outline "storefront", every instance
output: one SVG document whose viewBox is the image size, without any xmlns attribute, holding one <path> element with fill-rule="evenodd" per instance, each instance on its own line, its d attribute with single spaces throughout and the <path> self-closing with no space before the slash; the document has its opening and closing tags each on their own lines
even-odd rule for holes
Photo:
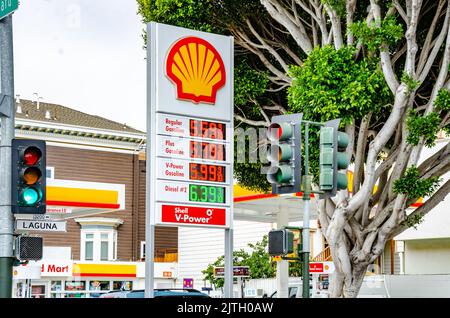
<svg viewBox="0 0 450 318">
<path fill-rule="evenodd" d="M 15 267 L 13 275 L 14 281 L 14 287 L 13 294 L 15 298 L 97 298 L 103 294 L 113 291 L 124 291 L 129 290 L 144 289 L 145 283 L 145 264 L 142 262 L 102 262 L 98 263 L 86 262 L 79 262 L 55 260 L 43 260 L 45 261 L 31 262 L 24 266 Z M 177 263 L 155 263 L 155 267 L 156 287 L 162 287 L 173 288 L 175 285 L 175 279 L 177 276 Z M 40 273 L 36 273 L 36 267 L 40 267 Z"/>
</svg>

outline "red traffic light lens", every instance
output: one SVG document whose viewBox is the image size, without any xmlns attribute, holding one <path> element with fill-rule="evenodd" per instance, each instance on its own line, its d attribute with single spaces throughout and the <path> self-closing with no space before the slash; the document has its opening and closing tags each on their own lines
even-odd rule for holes
<svg viewBox="0 0 450 318">
<path fill-rule="evenodd" d="M 38 162 L 42 155 L 42 152 L 36 147 L 33 146 L 26 148 L 23 154 L 23 160 L 26 165 L 34 165 Z"/>
<path fill-rule="evenodd" d="M 29 167 L 24 170 L 22 176 L 23 179 L 25 184 L 30 185 L 34 184 L 39 181 L 42 176 L 42 172 L 38 168 L 34 167 Z"/>
<path fill-rule="evenodd" d="M 279 124 L 275 123 L 274 123 L 270 125 L 267 132 L 268 139 L 272 141 L 279 140 L 282 134 L 282 128 Z"/>
</svg>

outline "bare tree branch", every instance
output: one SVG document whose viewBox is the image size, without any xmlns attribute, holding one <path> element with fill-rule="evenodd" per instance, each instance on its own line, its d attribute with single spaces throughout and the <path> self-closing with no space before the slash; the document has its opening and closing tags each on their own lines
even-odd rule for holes
<svg viewBox="0 0 450 318">
<path fill-rule="evenodd" d="M 296 21 L 277 0 L 260 0 L 262 5 L 266 8 L 267 12 L 279 23 L 285 27 L 290 33 L 299 46 L 305 53 L 309 54 L 313 50 L 312 45 L 310 40 L 307 35 L 304 27 L 301 23 L 297 24 L 292 21 Z"/>
<path fill-rule="evenodd" d="M 234 114 L 234 118 L 239 121 L 252 126 L 268 127 L 270 124 L 270 122 L 263 121 L 259 121 L 251 120 L 237 114 Z"/>
</svg>

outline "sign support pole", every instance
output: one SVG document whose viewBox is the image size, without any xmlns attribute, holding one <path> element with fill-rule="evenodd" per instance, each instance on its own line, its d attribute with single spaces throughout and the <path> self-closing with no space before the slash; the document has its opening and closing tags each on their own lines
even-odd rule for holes
<svg viewBox="0 0 450 318">
<path fill-rule="evenodd" d="M 224 294 L 225 298 L 233 298 L 233 241 L 233 231 L 231 228 L 225 230 L 225 245 L 224 268 Z"/>
<path fill-rule="evenodd" d="M 14 83 L 13 60 L 12 16 L 10 15 L 0 20 L 0 51 L 1 85 L 1 92 L 2 98 L 0 108 L 4 110 L 6 114 L 0 114 L 1 123 L 0 132 L 0 238 L 0 298 L 12 298 L 12 272 L 14 257 L 13 258 L 14 220 L 11 207 L 11 142 L 14 137 Z"/>
</svg>

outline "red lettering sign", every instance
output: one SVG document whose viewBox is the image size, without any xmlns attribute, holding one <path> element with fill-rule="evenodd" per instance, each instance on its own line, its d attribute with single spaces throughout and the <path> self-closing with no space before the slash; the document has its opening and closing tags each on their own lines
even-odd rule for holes
<svg viewBox="0 0 450 318">
<path fill-rule="evenodd" d="M 309 269 L 310 273 L 321 273 L 325 270 L 324 269 L 323 263 L 310 263 L 309 265 Z"/>
<path fill-rule="evenodd" d="M 202 207 L 181 206 L 173 205 L 162 205 L 162 222 L 186 224 L 218 225 L 222 226 L 226 225 L 226 209 L 222 208 Z"/>
</svg>

